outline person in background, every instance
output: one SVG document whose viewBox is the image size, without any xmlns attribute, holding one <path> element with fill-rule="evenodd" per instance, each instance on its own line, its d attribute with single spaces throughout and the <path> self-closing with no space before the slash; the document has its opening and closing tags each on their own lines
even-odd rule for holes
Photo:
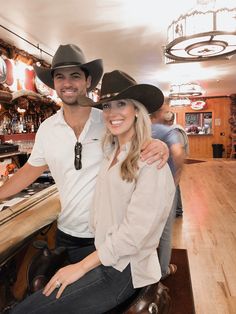
<svg viewBox="0 0 236 314">
<path fill-rule="evenodd" d="M 95 244 L 96 250 L 81 261 L 62 268 L 53 276 L 43 291 L 39 291 L 25 299 L 12 313 L 17 314 L 41 314 L 79 313 L 84 314 L 101 314 L 115 307 L 133 295 L 136 289 L 145 286 L 158 282 L 161 277 L 161 272 L 157 252 L 158 243 L 171 208 L 175 191 L 174 181 L 169 168 L 167 164 L 157 171 L 157 162 L 150 165 L 140 159 L 141 150 L 144 144 L 151 141 L 151 123 L 148 114 L 158 109 L 161 105 L 164 98 L 162 93 L 157 87 L 146 84 L 137 84 L 135 80 L 127 74 L 121 71 L 117 70 L 104 74 L 101 87 L 101 97 L 99 103 L 102 107 L 106 130 L 103 142 L 104 159 L 98 175 L 92 210 L 90 214 L 90 227 L 95 236 Z"/>
<path fill-rule="evenodd" d="M 25 165 L 14 174 L 0 189 L 0 199 L 6 198 L 19 192 L 35 181 L 48 167 L 58 189 L 61 205 L 61 211 L 57 221 L 56 246 L 66 247 L 71 264 L 77 262 L 95 250 L 94 243 L 94 234 L 89 230 L 88 221 L 89 212 L 92 206 L 92 200 L 97 176 L 103 157 L 101 145 L 101 139 L 104 132 L 104 124 L 101 110 L 94 108 L 83 106 L 83 98 L 96 87 L 102 76 L 103 70 L 102 60 L 98 59 L 87 62 L 82 51 L 78 46 L 71 44 L 59 46 L 52 60 L 51 68 L 34 66 L 37 75 L 41 81 L 51 88 L 55 89 L 63 104 L 62 108 L 55 114 L 44 121 L 40 126 L 37 132 L 33 149 L 31 155 Z M 168 149 L 164 143 L 160 141 L 153 140 L 151 144 L 143 146 L 142 158 L 148 162 L 152 162 L 159 159 L 161 168 L 168 158 Z"/>
<path fill-rule="evenodd" d="M 161 140 L 165 142 L 168 146 L 170 151 L 170 155 L 168 161 L 176 186 L 176 191 L 172 206 L 172 209 L 169 216 L 162 234 L 159 245 L 158 251 L 162 273 L 162 278 L 165 278 L 170 275 L 175 273 L 177 270 L 177 265 L 170 263 L 171 258 L 172 244 L 172 235 L 173 223 L 176 212 L 178 192 L 177 191 L 177 187 L 179 183 L 180 177 L 184 162 L 184 156 L 183 152 L 181 139 L 177 130 L 174 129 L 167 125 L 164 125 L 164 119 L 167 108 L 168 108 L 166 104 L 163 104 L 160 109 L 150 115 L 152 123 L 152 136 Z"/>
<path fill-rule="evenodd" d="M 182 148 L 184 159 L 189 155 L 189 142 L 187 134 L 185 130 L 181 125 L 174 123 L 175 117 L 174 113 L 170 111 L 166 111 L 164 114 L 164 124 L 167 125 L 171 126 L 172 129 L 177 131 L 179 135 L 180 140 L 182 145 Z M 180 186 L 178 183 L 177 188 L 177 198 L 176 213 L 176 217 L 182 217 L 183 213 L 183 207 L 181 193 Z M 179 177 L 179 179 L 178 182 L 180 179 Z"/>
<path fill-rule="evenodd" d="M 199 132 L 199 131 L 198 127 L 191 122 L 191 123 L 187 130 L 187 133 L 196 134 L 200 133 Z"/>
</svg>

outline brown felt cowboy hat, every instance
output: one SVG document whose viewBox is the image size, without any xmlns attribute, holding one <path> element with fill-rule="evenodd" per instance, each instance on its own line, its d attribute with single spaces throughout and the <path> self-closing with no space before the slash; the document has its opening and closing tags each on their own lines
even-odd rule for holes
<svg viewBox="0 0 236 314">
<path fill-rule="evenodd" d="M 164 96 L 161 90 L 153 85 L 145 84 L 139 84 L 131 77 L 127 74 L 119 70 L 115 70 L 111 72 L 105 73 L 102 79 L 100 99 L 96 104 L 100 107 L 101 104 L 114 100 L 129 99 L 137 100 L 145 106 L 149 113 L 153 113 L 161 107 L 164 101 Z"/>
<path fill-rule="evenodd" d="M 54 90 L 53 73 L 55 69 L 61 68 L 77 66 L 88 71 L 88 72 L 91 77 L 91 85 L 88 90 L 89 91 L 93 90 L 97 85 L 101 78 L 103 73 L 103 65 L 101 59 L 97 59 L 90 62 L 86 62 L 85 57 L 82 51 L 78 46 L 71 44 L 65 45 L 60 45 L 55 54 L 52 60 L 51 68 L 42 67 L 35 65 L 34 69 L 37 75 L 41 81 Z"/>
</svg>

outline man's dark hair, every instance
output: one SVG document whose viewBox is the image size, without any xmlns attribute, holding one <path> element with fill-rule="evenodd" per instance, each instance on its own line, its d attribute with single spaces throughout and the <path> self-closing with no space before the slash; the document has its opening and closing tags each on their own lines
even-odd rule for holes
<svg viewBox="0 0 236 314">
<path fill-rule="evenodd" d="M 80 68 L 83 72 L 85 75 L 86 81 L 87 79 L 90 74 L 88 70 L 86 68 L 80 67 Z M 52 74 L 53 79 L 54 77 L 54 73 L 55 71 L 56 70 L 52 71 L 51 76 Z"/>
</svg>

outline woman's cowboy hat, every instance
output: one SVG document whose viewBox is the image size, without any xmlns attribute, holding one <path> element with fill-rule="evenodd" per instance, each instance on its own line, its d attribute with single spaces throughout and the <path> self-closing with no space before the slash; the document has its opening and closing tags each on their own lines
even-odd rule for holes
<svg viewBox="0 0 236 314">
<path fill-rule="evenodd" d="M 51 68 L 40 67 L 36 65 L 34 67 L 35 72 L 41 81 L 54 90 L 53 73 L 54 69 L 76 66 L 78 66 L 88 71 L 88 72 L 91 77 L 91 85 L 88 90 L 89 91 L 94 89 L 97 85 L 100 80 L 103 73 L 103 65 L 101 59 L 97 59 L 93 61 L 86 63 L 85 57 L 82 51 L 78 46 L 71 44 L 65 45 L 60 45 L 55 54 L 52 60 Z"/>
<path fill-rule="evenodd" d="M 113 101 L 113 100 L 130 99 L 137 100 L 145 106 L 149 113 L 152 113 L 158 110 L 162 105 L 164 101 L 164 96 L 161 90 L 153 85 L 145 84 L 139 84 L 131 77 L 127 74 L 119 70 L 115 70 L 104 74 L 102 81 L 101 88 L 100 100 L 96 104 L 100 105 L 106 102 Z"/>
</svg>

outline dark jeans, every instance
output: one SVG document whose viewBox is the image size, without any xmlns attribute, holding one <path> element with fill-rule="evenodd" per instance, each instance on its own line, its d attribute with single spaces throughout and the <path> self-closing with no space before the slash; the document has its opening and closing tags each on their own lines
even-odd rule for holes
<svg viewBox="0 0 236 314">
<path fill-rule="evenodd" d="M 180 186 L 178 184 L 177 189 L 177 199 L 176 212 L 176 216 L 182 216 L 183 212 L 183 208 L 181 194 Z"/>
<path fill-rule="evenodd" d="M 60 299 L 56 299 L 55 297 L 57 290 L 54 291 L 51 295 L 47 297 L 42 294 L 42 290 L 37 292 L 28 297 L 22 302 L 14 308 L 11 314 L 101 314 L 115 307 L 133 295 L 135 291 L 132 284 L 130 268 L 128 265 L 123 272 L 120 272 L 111 267 L 106 267 L 101 265 L 89 272 L 79 280 L 66 287 Z"/>
<path fill-rule="evenodd" d="M 173 224 L 175 216 L 176 210 L 177 199 L 178 195 L 177 192 L 177 188 L 176 190 L 173 201 L 171 210 L 167 220 L 160 239 L 158 250 L 158 254 L 163 278 L 168 274 L 169 268 L 169 264 L 171 259 L 172 247 L 172 242 Z"/>
<path fill-rule="evenodd" d="M 56 237 L 56 247 L 66 247 L 67 249 L 68 256 L 70 264 L 71 263 L 75 263 L 82 260 L 84 258 L 95 250 L 94 242 L 94 238 L 80 238 L 71 236 L 65 233 L 58 229 L 57 228 Z"/>
</svg>

